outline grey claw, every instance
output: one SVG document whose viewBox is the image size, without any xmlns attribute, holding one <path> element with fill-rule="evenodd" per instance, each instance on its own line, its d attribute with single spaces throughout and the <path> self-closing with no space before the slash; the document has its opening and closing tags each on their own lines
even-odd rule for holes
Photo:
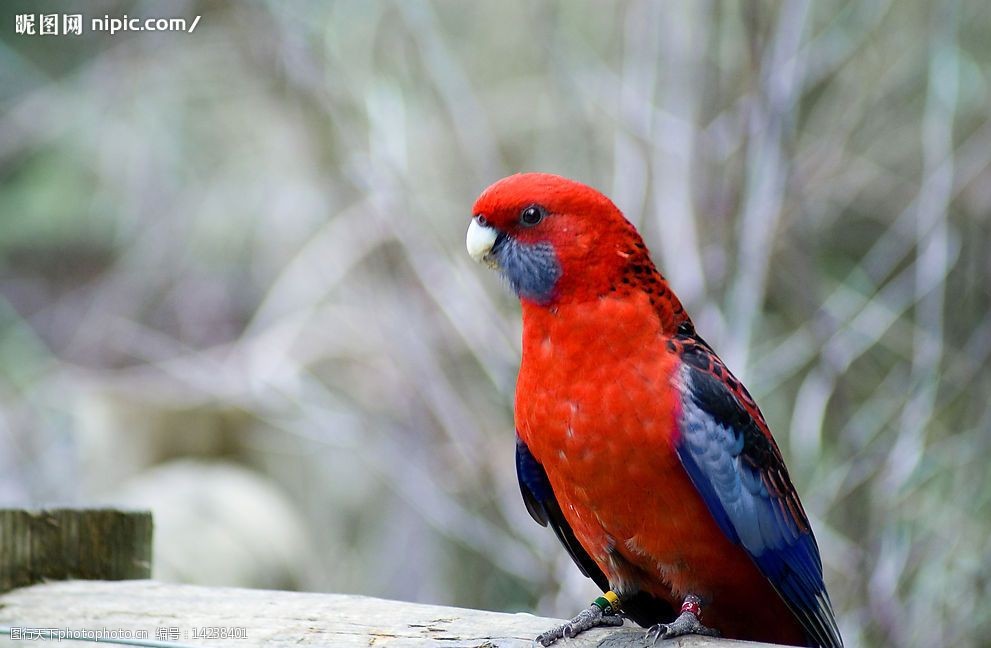
<svg viewBox="0 0 991 648">
<path fill-rule="evenodd" d="M 559 639 L 564 638 L 572 638 L 587 630 L 599 626 L 606 626 L 615 627 L 624 624 L 623 618 L 612 614 L 607 615 L 595 604 L 582 611 L 567 623 L 536 636 L 535 642 L 543 646 L 549 646 Z"/>
<path fill-rule="evenodd" d="M 544 647 L 549 646 L 557 640 L 564 636 L 564 631 L 567 626 L 563 625 L 540 634 L 535 638 L 534 642 Z"/>
<path fill-rule="evenodd" d="M 659 641 L 691 634 L 710 636 L 719 636 L 718 631 L 702 625 L 696 616 L 690 612 L 683 612 L 676 620 L 669 624 L 657 624 L 648 629 L 645 638 L 646 645 L 656 645 Z"/>
</svg>

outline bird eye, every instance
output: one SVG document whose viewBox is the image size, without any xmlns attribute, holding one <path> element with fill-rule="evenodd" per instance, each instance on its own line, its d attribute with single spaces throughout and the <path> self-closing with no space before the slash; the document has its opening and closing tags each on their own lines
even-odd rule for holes
<svg viewBox="0 0 991 648">
<path fill-rule="evenodd" d="M 526 226 L 533 226 L 539 223 L 544 218 L 544 212 L 542 208 L 536 205 L 525 208 L 520 215 L 520 222 Z"/>
</svg>

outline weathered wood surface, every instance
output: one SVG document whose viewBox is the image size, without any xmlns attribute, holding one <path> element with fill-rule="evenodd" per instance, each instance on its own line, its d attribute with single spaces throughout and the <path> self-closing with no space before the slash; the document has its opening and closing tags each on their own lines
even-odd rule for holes
<svg viewBox="0 0 991 648">
<path fill-rule="evenodd" d="M 533 637 L 561 621 L 524 614 L 510 614 L 400 602 L 357 596 L 220 588 L 168 584 L 151 581 L 68 581 L 30 586 L 0 595 L 0 626 L 146 631 L 149 640 L 162 639 L 161 629 L 177 629 L 177 644 L 228 648 L 322 646 L 346 648 L 361 646 L 480 648 L 530 648 Z M 578 638 L 559 643 L 562 648 L 628 648 L 643 646 L 643 629 L 632 627 L 594 630 Z M 695 637 L 660 643 L 665 648 L 761 647 L 767 645 Z M 213 628 L 225 628 L 245 638 L 208 639 L 196 638 Z"/>
<path fill-rule="evenodd" d="M 0 592 L 46 580 L 85 579 L 115 580 L 149 578 L 151 569 L 152 519 L 150 512 L 103 509 L 56 509 L 35 511 L 16 509 L 0 509 Z"/>
</svg>

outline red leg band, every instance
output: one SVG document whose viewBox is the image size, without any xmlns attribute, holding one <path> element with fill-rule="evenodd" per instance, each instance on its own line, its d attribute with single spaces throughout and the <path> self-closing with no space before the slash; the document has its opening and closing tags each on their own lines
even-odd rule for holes
<svg viewBox="0 0 991 648">
<path fill-rule="evenodd" d="M 700 620 L 702 615 L 702 609 L 700 603 L 695 599 L 686 599 L 681 607 L 681 612 L 691 612 L 696 618 Z"/>
</svg>

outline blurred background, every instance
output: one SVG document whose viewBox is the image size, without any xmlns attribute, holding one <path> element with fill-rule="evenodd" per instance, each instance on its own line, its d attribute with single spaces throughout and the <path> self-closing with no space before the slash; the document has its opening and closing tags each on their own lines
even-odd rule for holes
<svg viewBox="0 0 991 648">
<path fill-rule="evenodd" d="M 350 1 L 332 2 L 4 2 L 0 19 L 0 506 L 110 503 L 155 509 L 155 577 L 186 582 L 358 593 L 432 603 L 570 616 L 594 593 L 549 532 L 528 519 L 514 477 L 511 402 L 519 356 L 519 306 L 495 275 L 466 257 L 464 236 L 473 200 L 486 185 L 509 173 L 538 169 L 574 177 L 607 192 L 639 228 L 701 332 L 752 390 L 779 440 L 818 536 L 832 597 L 848 646 L 989 645 L 991 539 L 991 293 L 991 7 L 983 1 L 897 2 L 890 0 L 609 2 Z M 202 16 L 194 32 L 92 32 L 91 18 Z M 82 13 L 81 36 L 16 34 L 16 14 Z"/>
</svg>

